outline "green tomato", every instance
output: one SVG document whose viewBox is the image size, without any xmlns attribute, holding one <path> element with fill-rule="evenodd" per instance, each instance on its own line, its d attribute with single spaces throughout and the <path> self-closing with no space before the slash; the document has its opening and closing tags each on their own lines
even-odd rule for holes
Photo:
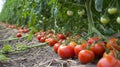
<svg viewBox="0 0 120 67">
<path fill-rule="evenodd" d="M 109 8 L 108 11 L 109 14 L 113 14 L 117 13 L 118 9 L 117 11 L 117 8 Z"/>
<path fill-rule="evenodd" d="M 72 16 L 73 15 L 73 11 L 69 10 L 68 9 L 67 14 L 68 16 Z"/>
<path fill-rule="evenodd" d="M 110 23 L 109 22 L 109 19 L 106 17 L 101 17 L 100 19 L 101 23 L 106 24 Z"/>
<path fill-rule="evenodd" d="M 120 24 L 120 17 L 117 17 L 116 21 L 118 21 L 116 22 Z"/>
<path fill-rule="evenodd" d="M 78 10 L 78 15 L 83 16 L 85 14 L 85 10 L 84 9 L 80 10 L 82 11 Z"/>
</svg>

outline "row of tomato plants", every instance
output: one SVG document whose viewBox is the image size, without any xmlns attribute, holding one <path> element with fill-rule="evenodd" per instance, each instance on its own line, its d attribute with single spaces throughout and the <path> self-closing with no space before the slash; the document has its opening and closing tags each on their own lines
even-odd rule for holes
<svg viewBox="0 0 120 67">
<path fill-rule="evenodd" d="M 85 64 L 95 61 L 96 59 L 100 59 L 97 62 L 97 67 L 119 67 L 120 65 L 120 61 L 119 59 L 120 55 L 119 50 L 120 52 L 120 47 L 118 43 L 118 39 L 116 38 L 110 38 L 105 41 L 103 40 L 98 36 L 91 37 L 87 39 L 83 39 L 80 35 L 71 36 L 69 32 L 66 32 L 66 34 L 60 33 L 61 32 L 57 33 L 56 34 L 54 30 L 50 30 L 46 31 L 40 30 L 41 31 L 34 34 L 39 42 L 44 43 L 44 42 L 49 43 L 47 44 L 51 47 L 53 47 L 54 52 L 59 55 L 62 59 L 66 59 L 73 58 L 77 57 L 80 62 L 80 63 Z M 29 29 L 25 28 L 19 28 L 18 26 L 17 30 L 18 28 L 18 34 L 17 32 L 16 37 L 22 37 L 23 32 L 24 33 L 28 33 L 29 31 Z M 7 27 L 14 28 L 16 27 L 12 25 L 11 25 Z"/>
</svg>

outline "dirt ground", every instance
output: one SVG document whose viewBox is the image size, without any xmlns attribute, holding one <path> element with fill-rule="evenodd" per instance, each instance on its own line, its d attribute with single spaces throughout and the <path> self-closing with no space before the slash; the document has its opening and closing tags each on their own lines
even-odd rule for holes
<svg viewBox="0 0 120 67">
<path fill-rule="evenodd" d="M 10 53 L 5 55 L 10 58 L 12 59 L 2 62 L 0 62 L 0 67 L 96 67 L 96 63 L 95 61 L 91 63 L 84 65 L 80 63 L 77 59 L 78 58 L 70 59 L 62 60 L 58 55 L 54 53 L 53 48 L 48 46 L 43 46 L 45 47 L 40 47 L 32 48 L 28 50 L 17 53 Z M 35 37 L 33 37 L 31 41 L 28 41 L 26 37 L 24 38 L 13 40 L 8 41 L 4 42 L 0 42 L 0 48 L 2 48 L 4 44 L 8 43 L 8 44 L 13 46 L 19 43 L 23 44 L 24 45 L 30 45 L 39 44 L 40 42 L 39 43 Z M 10 39 L 11 38 L 15 38 L 15 33 L 16 35 L 17 31 L 16 29 L 8 29 L 4 27 L 4 24 L 0 24 L 0 40 Z M 25 35 L 27 35 L 26 33 Z"/>
</svg>

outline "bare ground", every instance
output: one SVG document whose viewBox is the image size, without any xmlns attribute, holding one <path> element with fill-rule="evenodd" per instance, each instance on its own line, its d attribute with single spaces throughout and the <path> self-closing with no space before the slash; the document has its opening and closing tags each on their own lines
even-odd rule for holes
<svg viewBox="0 0 120 67">
<path fill-rule="evenodd" d="M 5 55 L 10 58 L 11 58 L 11 59 L 0 63 L 0 67 L 96 67 L 96 61 L 94 61 L 91 63 L 84 65 L 80 63 L 77 59 L 78 58 L 70 59 L 62 60 L 58 55 L 54 53 L 53 48 L 48 46 L 43 46 L 45 47 L 40 47 L 32 48 L 28 50 L 17 53 L 10 53 Z M 24 45 L 30 45 L 39 44 L 39 43 L 35 37 L 33 37 L 31 41 L 28 41 L 26 37 L 24 38 L 18 39 L 6 41 L 5 42 L 1 41 L 3 42 L 0 42 L 0 48 L 2 48 L 4 44 L 8 44 L 7 43 L 10 45 L 14 46 L 19 43 L 23 44 Z M 17 31 L 16 29 L 6 29 L 4 26 L 4 24 L 0 24 L 0 40 L 11 39 L 11 38 L 15 38 L 15 33 L 16 35 Z M 24 36 L 26 35 L 28 34 L 24 34 Z"/>
</svg>

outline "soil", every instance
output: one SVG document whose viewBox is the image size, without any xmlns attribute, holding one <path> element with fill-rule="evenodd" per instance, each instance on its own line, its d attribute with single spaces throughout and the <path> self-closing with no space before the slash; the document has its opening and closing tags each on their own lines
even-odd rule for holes
<svg viewBox="0 0 120 67">
<path fill-rule="evenodd" d="M 85 65 L 80 63 L 76 57 L 73 59 L 68 59 L 64 60 L 62 59 L 54 52 L 52 47 L 49 47 L 48 45 L 46 46 L 33 48 L 23 51 L 16 53 L 11 53 L 4 55 L 12 59 L 9 60 L 0 62 L 0 67 L 96 67 L 96 62 L 98 61 L 93 61 L 92 63 L 86 64 Z M 2 48 L 4 44 L 8 44 L 12 46 L 15 46 L 16 44 L 29 45 L 40 44 L 40 41 L 39 43 L 35 36 L 32 38 L 33 39 L 29 41 L 26 37 L 18 39 L 10 40 L 4 42 L 2 41 L 0 43 L 0 48 Z M 12 29 L 6 28 L 4 24 L 0 23 L 0 40 L 5 40 L 8 39 L 15 38 L 15 35 L 18 31 L 16 29 Z M 28 35 L 26 34 L 22 35 L 24 36 Z"/>
</svg>

